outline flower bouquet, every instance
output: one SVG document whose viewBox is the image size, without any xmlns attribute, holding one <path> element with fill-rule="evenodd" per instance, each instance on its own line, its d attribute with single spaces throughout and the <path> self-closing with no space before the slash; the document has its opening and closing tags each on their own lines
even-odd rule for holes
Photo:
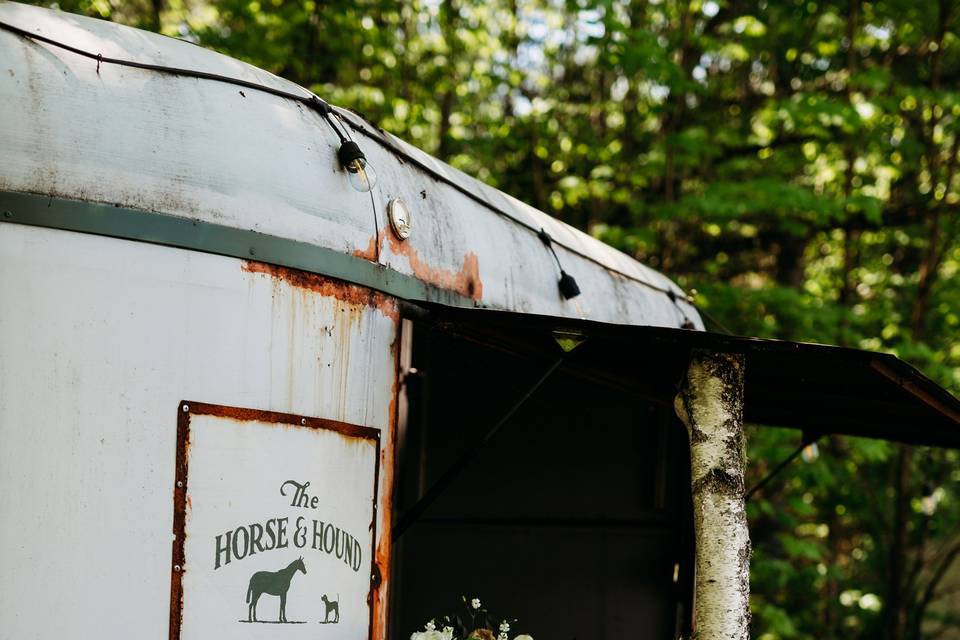
<svg viewBox="0 0 960 640">
<path fill-rule="evenodd" d="M 411 640 L 510 640 L 511 624 L 517 620 L 498 619 L 489 612 L 476 597 L 469 599 L 462 597 L 465 613 L 440 616 L 427 622 L 423 631 L 416 632 L 411 635 Z M 534 640 L 531 636 L 524 634 L 514 636 L 512 640 Z"/>
</svg>

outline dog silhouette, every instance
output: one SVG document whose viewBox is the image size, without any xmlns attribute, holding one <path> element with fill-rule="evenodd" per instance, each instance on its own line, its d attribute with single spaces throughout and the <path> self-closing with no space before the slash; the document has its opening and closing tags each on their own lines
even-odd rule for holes
<svg viewBox="0 0 960 640">
<path fill-rule="evenodd" d="M 325 607 L 325 616 L 324 623 L 339 623 L 339 594 L 338 595 L 338 599 L 334 601 L 330 601 L 326 595 L 323 595 L 321 599 L 324 603 Z M 331 621 L 330 619 L 331 611 L 334 615 L 334 619 Z"/>
</svg>

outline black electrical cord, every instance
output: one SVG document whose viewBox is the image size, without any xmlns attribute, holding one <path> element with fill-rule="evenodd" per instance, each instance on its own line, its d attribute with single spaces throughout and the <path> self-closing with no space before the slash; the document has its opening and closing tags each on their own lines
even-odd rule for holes
<svg viewBox="0 0 960 640">
<path fill-rule="evenodd" d="M 538 233 L 538 237 L 549 250 L 553 256 L 560 272 L 559 287 L 561 294 L 565 300 L 569 300 L 579 296 L 581 292 L 579 286 L 574 278 L 563 269 L 553 245 L 553 239 L 545 229 L 541 228 Z"/>
<path fill-rule="evenodd" d="M 329 105 L 318 98 L 314 96 L 315 101 L 322 103 L 323 107 L 313 107 L 318 110 L 326 121 L 336 134 L 342 144 L 352 139 L 349 135 L 349 131 L 345 128 L 343 128 L 343 132 L 333 123 L 332 110 Z"/>
<path fill-rule="evenodd" d="M 373 192 L 373 188 L 371 188 L 369 192 L 371 201 L 371 205 L 375 224 L 375 251 L 374 249 L 375 262 L 379 263 L 380 259 L 381 244 L 379 224 L 378 219 L 377 208 Z"/>
<path fill-rule="evenodd" d="M 538 237 L 549 250 L 554 258 L 558 268 L 562 273 L 563 271 L 560 261 L 552 245 L 553 241 L 552 237 L 542 227 L 538 233 Z"/>
<path fill-rule="evenodd" d="M 92 53 L 42 35 L 31 32 L 5 22 L 0 22 L 0 28 L 10 31 L 29 39 L 45 43 L 97 61 L 98 65 L 103 63 L 154 71 L 187 77 L 210 80 L 244 87 L 272 94 L 281 97 L 302 102 L 314 107 L 313 101 L 317 101 L 329 110 L 329 105 L 314 95 L 307 95 L 297 94 L 257 83 L 223 75 L 189 69 L 146 63 L 130 60 L 108 57 Z"/>
<path fill-rule="evenodd" d="M 97 73 L 99 74 L 101 64 L 105 63 L 219 82 L 245 87 L 302 103 L 315 110 L 324 120 L 337 136 L 341 144 L 348 141 L 349 131 L 344 127 L 342 132 L 335 124 L 331 115 L 333 111 L 329 104 L 313 94 L 307 96 L 285 91 L 257 83 L 212 73 L 182 68 L 159 65 L 103 56 L 99 53 L 95 54 L 39 34 L 35 34 L 4 22 L 0 22 L 0 27 L 24 37 L 58 47 L 84 57 L 97 61 Z M 370 194 L 374 220 L 376 237 L 375 260 L 379 263 L 380 245 L 380 232 L 375 200 L 371 189 Z"/>
<path fill-rule="evenodd" d="M 103 63 L 147 70 L 192 78 L 209 80 L 244 87 L 302 103 L 318 112 L 335 132 L 341 143 L 346 141 L 345 135 L 333 124 L 330 114 L 334 112 L 331 106 L 314 94 L 300 94 L 237 78 L 189 69 L 103 56 L 99 53 L 93 53 L 40 34 L 34 33 L 0 20 L 0 28 L 32 40 L 50 45 L 96 61 L 98 70 Z M 479 195 L 451 180 L 391 143 L 384 135 L 377 139 L 405 162 L 409 162 L 436 179 L 445 183 L 475 201 L 538 235 L 539 231 L 536 227 L 494 206 Z M 561 244 L 568 251 L 607 270 L 614 271 L 627 279 L 653 290 L 673 297 L 673 301 L 676 306 L 677 293 L 668 287 L 662 287 L 641 278 L 613 269 L 598 259 L 575 249 Z M 363 127 L 350 122 L 350 126 L 369 136 L 374 137 Z M 693 306 L 693 300 L 684 292 L 682 300 Z"/>
<path fill-rule="evenodd" d="M 1 28 L 26 38 L 54 46 L 93 60 L 97 61 L 97 73 L 99 73 L 101 64 L 110 64 L 153 71 L 198 79 L 209 80 L 244 87 L 302 103 L 312 108 L 320 114 L 337 135 L 341 142 L 346 141 L 345 137 L 334 125 L 330 117 L 331 106 L 314 94 L 307 95 L 290 92 L 265 85 L 237 78 L 196 70 L 141 62 L 105 56 L 99 53 L 93 53 L 1 21 Z"/>
</svg>

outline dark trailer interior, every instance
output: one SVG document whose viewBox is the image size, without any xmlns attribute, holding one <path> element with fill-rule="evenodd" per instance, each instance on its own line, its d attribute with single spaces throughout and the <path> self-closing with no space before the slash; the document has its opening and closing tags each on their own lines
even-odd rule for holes
<svg viewBox="0 0 960 640">
<path fill-rule="evenodd" d="M 960 402 L 894 356 L 836 347 L 742 338 L 685 330 L 619 326 L 499 312 L 420 306 L 407 308 L 401 357 L 404 373 L 399 428 L 394 555 L 390 638 L 407 638 L 431 618 L 463 609 L 459 597 L 479 597 L 495 615 L 520 620 L 510 633 L 527 632 L 535 638 L 617 640 L 640 637 L 669 639 L 689 635 L 693 587 L 693 541 L 687 436 L 671 405 L 693 349 L 727 350 L 746 354 L 745 417 L 748 422 L 798 428 L 809 434 L 843 433 L 949 447 L 960 446 Z"/>
</svg>

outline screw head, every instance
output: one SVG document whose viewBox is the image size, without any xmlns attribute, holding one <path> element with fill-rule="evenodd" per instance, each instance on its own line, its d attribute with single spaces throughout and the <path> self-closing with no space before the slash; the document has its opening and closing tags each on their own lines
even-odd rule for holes
<svg viewBox="0 0 960 640">
<path fill-rule="evenodd" d="M 178 488 L 182 488 L 183 487 L 183 483 L 182 481 L 178 481 L 177 480 L 176 485 Z"/>
<path fill-rule="evenodd" d="M 181 567 L 179 564 L 175 564 L 173 568 L 174 568 L 174 571 L 179 572 L 181 571 Z"/>
<path fill-rule="evenodd" d="M 185 412 L 185 413 L 189 411 L 189 405 L 185 404 L 182 407 L 182 411 Z"/>
<path fill-rule="evenodd" d="M 301 425 L 306 425 L 306 418 L 301 418 L 301 422 L 300 420 Z"/>
</svg>

